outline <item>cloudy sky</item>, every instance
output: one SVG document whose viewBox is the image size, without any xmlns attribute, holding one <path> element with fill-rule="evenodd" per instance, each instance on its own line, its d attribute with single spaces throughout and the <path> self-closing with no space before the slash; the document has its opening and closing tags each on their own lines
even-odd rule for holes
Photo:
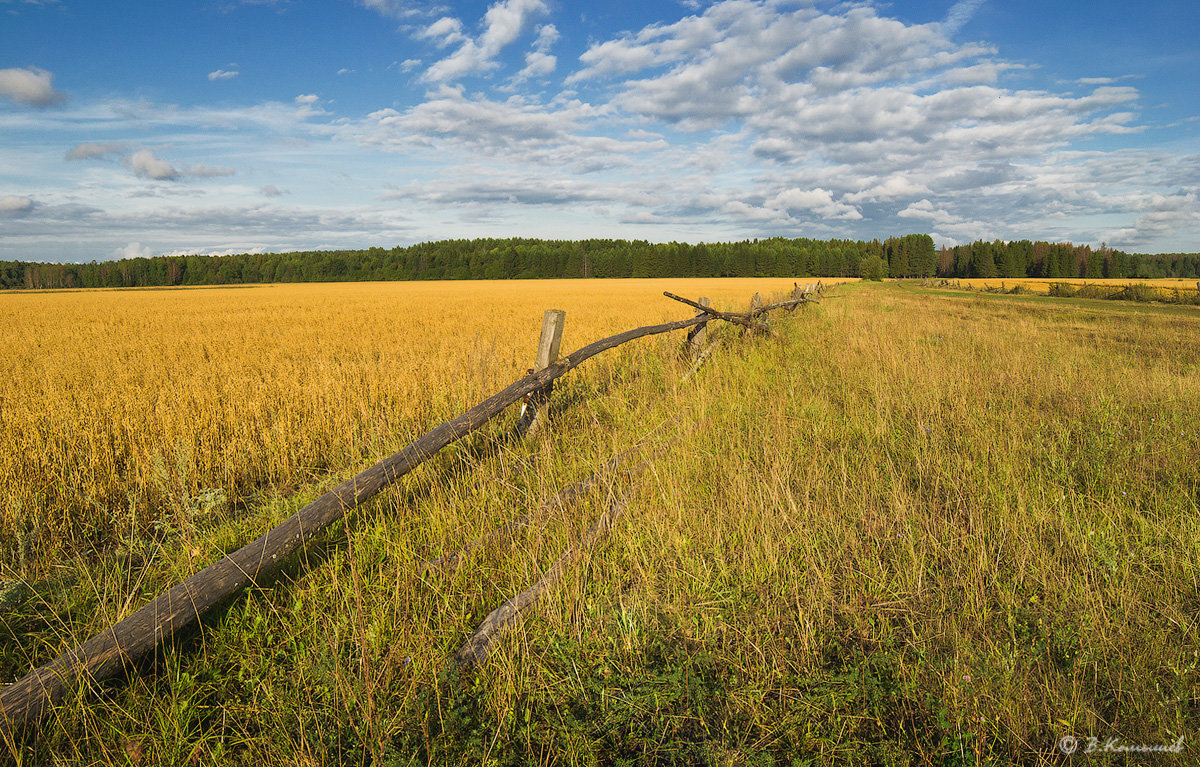
<svg viewBox="0 0 1200 767">
<path fill-rule="evenodd" d="M 926 231 L 942 244 L 985 238 L 1067 240 L 1143 252 L 1200 251 L 1200 4 L 1192 0 L 898 0 L 892 3 L 831 3 L 782 0 L 667 0 L 435 2 L 412 0 L 200 0 L 192 3 L 82 0 L 0 0 L 0 260 L 90 261 L 131 255 L 384 246 L 434 239 L 481 236 L 620 237 L 697 242 L 772 235 L 867 238 Z"/>
</svg>

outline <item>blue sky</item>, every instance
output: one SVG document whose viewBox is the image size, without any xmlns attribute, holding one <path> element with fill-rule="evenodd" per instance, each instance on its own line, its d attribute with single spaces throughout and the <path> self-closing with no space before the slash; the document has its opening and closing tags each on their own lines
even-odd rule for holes
<svg viewBox="0 0 1200 767">
<path fill-rule="evenodd" d="M 0 260 L 90 261 L 126 256 L 357 247 L 474 236 L 614 237 L 693 241 L 775 236 L 868 238 L 923 231 L 948 245 L 982 238 L 1066 240 L 1142 252 L 1200 251 L 1200 5 L 1192 0 L 1100 1 L 963 0 L 833 3 L 774 0 L 566 2 L 562 0 L 433 3 L 404 0 L 213 0 L 193 3 L 0 0 Z"/>
</svg>

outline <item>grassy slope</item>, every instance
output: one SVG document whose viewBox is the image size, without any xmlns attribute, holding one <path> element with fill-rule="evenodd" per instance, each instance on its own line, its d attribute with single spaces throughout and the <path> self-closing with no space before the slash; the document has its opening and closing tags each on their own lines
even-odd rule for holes
<svg viewBox="0 0 1200 767">
<path fill-rule="evenodd" d="M 491 449 L 485 436 L 445 455 L 335 533 L 309 559 L 208 620 L 204 633 L 163 651 L 150 674 L 68 702 L 43 736 L 20 745 L 25 763 L 528 763 L 934 763 L 1039 761 L 1064 733 L 1158 745 L 1186 736 L 1181 764 L 1195 760 L 1200 732 L 1198 456 L 1200 397 L 1200 313 L 1133 313 L 1125 307 L 978 295 L 924 294 L 904 285 L 858 285 L 785 325 L 784 341 L 729 345 L 692 381 L 680 385 L 673 341 L 642 344 L 561 385 L 555 431 L 533 448 Z M 456 573 L 417 578 L 413 562 L 454 548 L 576 478 L 679 412 L 681 436 L 646 476 L 609 540 L 561 583 L 481 671 L 453 675 L 444 664 L 486 612 L 531 582 L 600 510 L 604 493 L 575 511 L 555 511 L 506 549 L 473 556 Z M 236 519 L 77 566 L 0 624 L 2 678 L 31 659 L 43 660 L 310 498 L 314 489 Z"/>
</svg>

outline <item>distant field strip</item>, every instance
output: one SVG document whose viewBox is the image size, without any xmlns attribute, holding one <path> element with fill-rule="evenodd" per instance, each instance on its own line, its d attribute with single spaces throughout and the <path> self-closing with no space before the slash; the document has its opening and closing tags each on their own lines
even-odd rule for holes
<svg viewBox="0 0 1200 767">
<path fill-rule="evenodd" d="M 1135 285 L 1146 285 L 1160 289 L 1188 291 L 1195 295 L 1199 283 L 1194 279 L 1136 279 L 1130 278 L 1108 279 L 1058 278 L 1052 279 L 1018 278 L 970 278 L 958 279 L 950 278 L 951 282 L 978 289 L 989 288 L 1012 288 L 1019 285 L 1036 293 L 1049 294 L 1051 284 L 1066 284 L 1078 287 L 1086 285 L 1097 285 L 1119 287 Z"/>
</svg>

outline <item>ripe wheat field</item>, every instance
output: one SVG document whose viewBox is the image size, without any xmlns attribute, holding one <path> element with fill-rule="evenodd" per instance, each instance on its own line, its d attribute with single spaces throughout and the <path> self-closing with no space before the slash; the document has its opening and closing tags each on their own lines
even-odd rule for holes
<svg viewBox="0 0 1200 767">
<path fill-rule="evenodd" d="M 1033 292 L 1045 294 L 1049 293 L 1051 284 L 1059 283 L 1077 286 L 1090 285 L 1099 285 L 1119 287 L 1141 284 L 1156 288 L 1169 289 L 1178 289 L 1182 291 L 1194 291 L 1200 286 L 1200 282 L 1194 279 L 1176 278 L 1144 279 L 1122 278 L 1067 278 L 1049 279 L 1027 278 L 964 278 L 954 281 L 964 286 L 969 286 L 977 289 L 1002 287 L 1011 288 L 1019 285 Z"/>
<path fill-rule="evenodd" d="M 0 569 L 0 577 L 32 578 L 64 555 L 95 550 L 169 526 L 189 527 L 193 518 L 250 502 L 261 493 L 295 488 L 325 474 L 377 459 L 520 377 L 532 363 L 543 310 L 553 307 L 568 311 L 562 353 L 624 329 L 690 316 L 690 309 L 661 295 L 664 290 L 743 308 L 753 293 L 789 290 L 793 282 L 780 279 L 447 282 L 279 285 L 223 288 L 0 293 L 0 477 Z"/>
</svg>

